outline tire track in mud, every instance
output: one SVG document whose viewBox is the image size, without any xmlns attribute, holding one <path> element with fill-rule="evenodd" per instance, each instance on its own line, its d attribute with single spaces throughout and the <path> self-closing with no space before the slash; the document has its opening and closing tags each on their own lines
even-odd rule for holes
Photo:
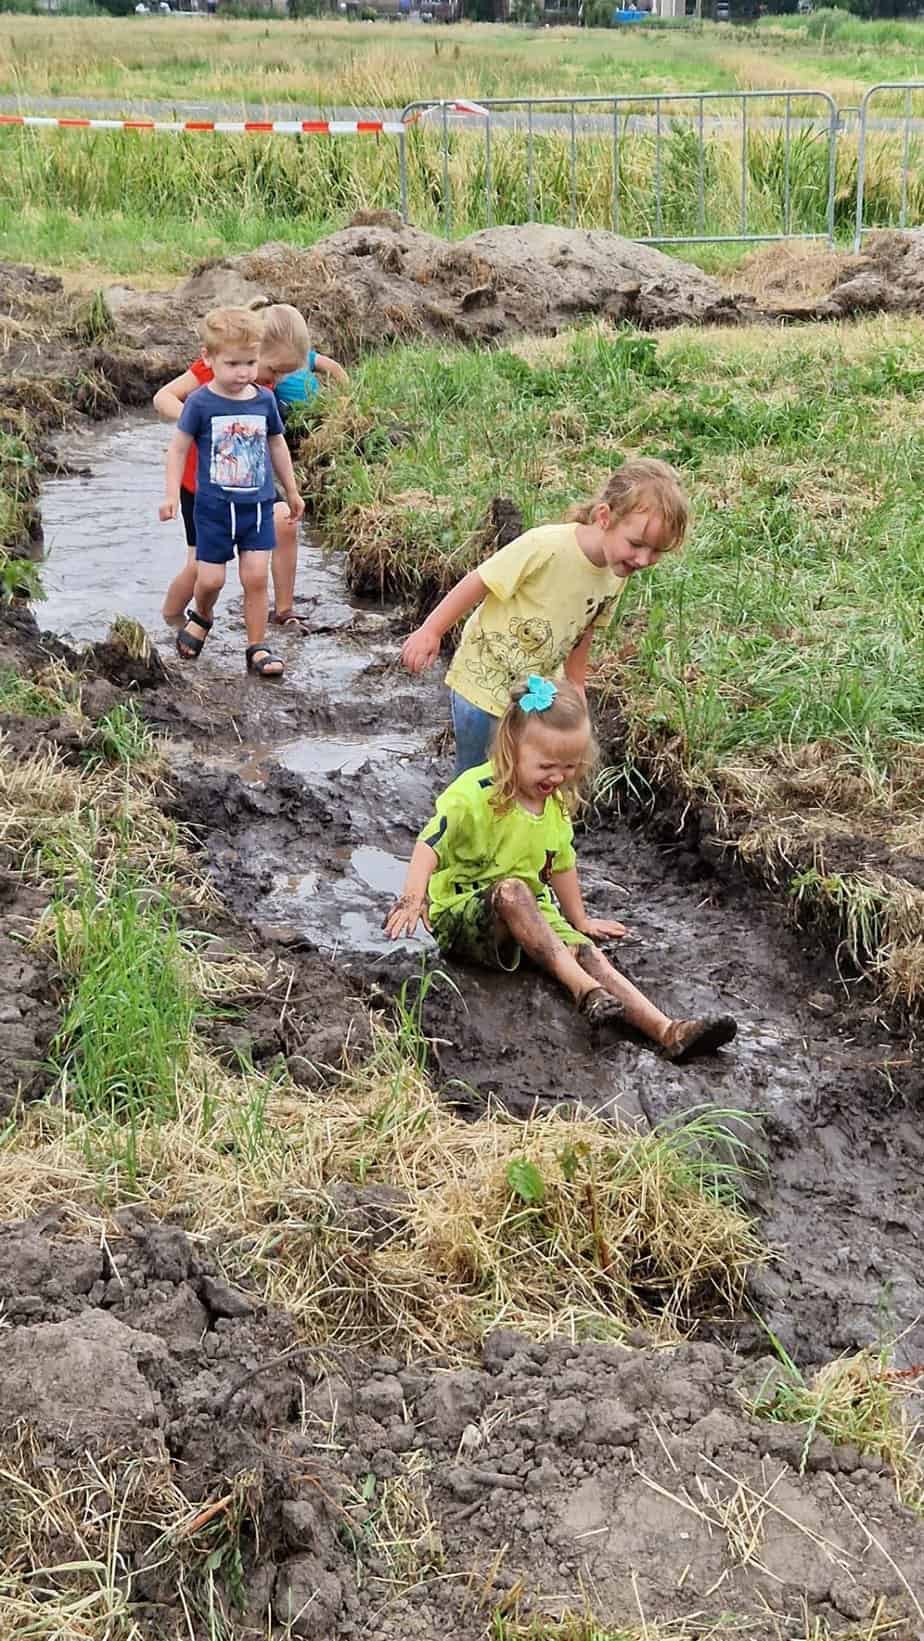
<svg viewBox="0 0 924 1641">
<path fill-rule="evenodd" d="M 889 1064 L 908 1055 L 871 1008 L 852 1005 L 831 963 L 786 926 L 782 910 L 736 875 L 681 849 L 666 849 L 612 817 L 584 837 L 579 856 L 591 909 L 621 916 L 634 931 L 616 958 L 636 982 L 672 1013 L 728 1010 L 740 1020 L 739 1040 L 721 1057 L 682 1068 L 667 1065 L 643 1045 L 622 1041 L 593 1054 L 564 997 L 538 977 L 509 978 L 456 969 L 429 992 L 423 1017 L 449 1097 L 476 1112 L 493 1095 L 517 1111 L 571 1097 L 636 1120 L 662 1122 L 710 1105 L 746 1114 L 759 1160 L 744 1189 L 780 1259 L 752 1282 L 753 1302 L 782 1343 L 803 1364 L 899 1335 L 898 1362 L 924 1360 L 924 1282 L 920 1274 L 924 1141 L 916 1109 L 890 1090 Z M 440 679 L 410 680 L 396 666 L 396 624 L 390 614 L 350 602 L 337 568 L 306 538 L 299 581 L 311 636 L 279 635 L 288 670 L 283 687 L 244 679 L 238 593 L 230 581 L 217 630 L 188 684 L 203 699 L 240 671 L 226 733 L 208 749 L 173 746 L 180 811 L 204 836 L 219 886 L 237 914 L 286 944 L 315 946 L 357 980 L 391 994 L 432 955 L 432 942 L 387 945 L 380 924 L 433 795 L 450 775 L 444 749 L 445 709 Z M 81 440 L 80 452 L 95 465 L 91 479 L 58 481 L 45 489 L 44 523 L 51 547 L 45 620 L 58 631 L 77 638 L 100 637 L 111 614 L 127 605 L 156 635 L 158 601 L 180 551 L 156 520 L 164 431 L 128 421 Z M 768 1341 L 757 1321 L 743 1321 L 730 1334 L 742 1349 L 764 1350 Z"/>
</svg>

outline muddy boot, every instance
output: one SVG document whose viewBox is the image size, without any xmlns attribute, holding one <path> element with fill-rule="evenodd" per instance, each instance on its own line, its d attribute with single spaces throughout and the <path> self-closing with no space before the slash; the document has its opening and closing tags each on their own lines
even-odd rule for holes
<svg viewBox="0 0 924 1641">
<path fill-rule="evenodd" d="M 577 1005 L 578 1011 L 585 1019 L 592 1035 L 596 1037 L 609 1028 L 623 1025 L 626 1017 L 624 1005 L 602 987 L 598 986 L 584 994 Z"/>
<path fill-rule="evenodd" d="M 670 1061 L 678 1063 L 698 1055 L 710 1054 L 731 1041 L 737 1034 L 737 1024 L 729 1015 L 698 1020 L 673 1020 L 661 1045 L 662 1054 Z"/>
</svg>

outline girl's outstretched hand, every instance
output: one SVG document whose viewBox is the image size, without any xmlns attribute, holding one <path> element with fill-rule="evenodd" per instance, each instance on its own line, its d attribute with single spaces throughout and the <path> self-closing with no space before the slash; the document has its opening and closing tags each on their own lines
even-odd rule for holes
<svg viewBox="0 0 924 1641">
<path fill-rule="evenodd" d="M 613 938 L 622 938 L 629 933 L 627 926 L 615 920 L 595 919 L 590 918 L 586 921 L 581 932 L 593 937 L 602 939 Z"/>
<path fill-rule="evenodd" d="M 422 921 L 426 930 L 431 929 L 426 906 L 426 897 L 403 895 L 393 905 L 384 922 L 383 929 L 389 939 L 410 938 L 415 934 L 418 922 Z"/>
<path fill-rule="evenodd" d="M 408 671 L 415 674 L 424 671 L 437 660 L 440 650 L 440 639 L 424 624 L 413 632 L 406 640 L 401 651 L 401 657 L 403 664 Z"/>
</svg>

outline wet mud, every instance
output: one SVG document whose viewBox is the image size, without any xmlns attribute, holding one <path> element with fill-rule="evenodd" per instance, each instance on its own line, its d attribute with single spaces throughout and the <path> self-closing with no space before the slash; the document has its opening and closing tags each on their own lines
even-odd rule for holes
<svg viewBox="0 0 924 1641">
<path fill-rule="evenodd" d="M 129 418 L 60 445 L 61 456 L 88 476 L 51 481 L 44 492 L 46 637 L 39 642 L 24 615 L 0 631 L 0 659 L 32 668 L 63 645 L 102 644 L 114 614 L 129 612 L 147 625 L 161 663 L 131 685 L 100 648 L 87 661 L 87 700 L 132 692 L 150 721 L 169 730 L 171 807 L 201 842 L 228 910 L 222 933 L 277 965 L 293 1010 L 272 993 L 247 1000 L 238 1019 L 214 1024 L 216 1045 L 267 1064 L 280 1055 L 312 1098 L 351 1042 L 363 1049 L 370 1003 L 386 1007 L 405 983 L 432 976 L 422 1015 L 444 1096 L 475 1122 L 493 1100 L 518 1113 L 573 1099 L 646 1127 L 710 1108 L 754 1149 L 745 1193 L 778 1257 L 749 1283 L 752 1308 L 803 1368 L 898 1335 L 897 1365 L 924 1361 L 924 1294 L 920 1250 L 924 1140 L 909 1076 L 897 1092 L 895 1064 L 913 1054 L 865 998 L 847 994 L 830 958 L 788 925 L 779 905 L 708 854 L 610 815 L 594 816 L 578 846 L 589 907 L 630 925 L 614 960 L 670 1013 L 731 1012 L 740 1022 L 737 1042 L 712 1059 L 676 1068 L 628 1038 L 593 1051 L 566 998 L 537 975 L 490 976 L 441 961 L 428 938 L 388 945 L 380 928 L 420 825 L 451 770 L 441 678 L 411 679 L 397 667 L 398 614 L 349 597 L 338 564 L 305 534 L 298 590 L 310 632 L 273 634 L 288 671 L 275 685 L 245 676 L 239 592 L 231 577 L 217 625 L 196 668 L 181 667 L 157 613 L 164 586 L 185 555 L 178 528 L 158 524 L 163 430 Z M 235 1635 L 428 1640 L 445 1633 L 482 1641 L 498 1601 L 555 1614 L 592 1591 L 594 1608 L 611 1624 L 739 1613 L 762 1638 L 803 1610 L 838 1632 L 867 1619 L 881 1599 L 904 1637 L 916 1633 L 924 1528 L 895 1502 L 894 1483 L 878 1460 L 749 1415 L 742 1398 L 761 1399 L 778 1368 L 752 1310 L 668 1354 L 633 1336 L 630 1347 L 533 1343 L 502 1331 L 488 1335 L 481 1364 L 459 1372 L 386 1358 L 321 1359 L 298 1346 L 291 1321 L 223 1281 L 220 1251 L 192 1246 L 181 1227 L 125 1212 L 111 1246 L 88 1241 L 64 1213 L 0 1228 L 5 1428 L 23 1418 L 62 1467 L 132 1446 L 196 1502 L 225 1493 L 228 1477 L 247 1473 L 261 1502 L 240 1530 L 244 1596 Z M 150 1564 L 151 1532 L 131 1528 L 130 1564 L 153 1634 L 174 1635 L 175 1568 Z M 19 1018 L 0 1018 L 0 1034 L 28 1019 L 36 1032 L 19 1057 L 37 1059 L 55 1023 L 54 976 L 8 972 Z M 380 1235 L 383 1208 L 371 1192 L 347 1187 L 330 1209 L 353 1237 Z M 399 1498 L 413 1554 L 398 1577 L 387 1549 L 386 1498 Z M 742 1511 L 761 1502 L 760 1555 L 741 1554 Z M 55 730 L 48 724 L 13 734 L 13 750 Z M 108 1387 L 89 1405 L 84 1386 Z"/>
</svg>

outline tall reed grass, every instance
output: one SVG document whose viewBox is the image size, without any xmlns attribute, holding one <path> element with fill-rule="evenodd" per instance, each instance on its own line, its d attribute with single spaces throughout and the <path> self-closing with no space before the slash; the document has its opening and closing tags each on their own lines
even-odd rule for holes
<svg viewBox="0 0 924 1641">
<path fill-rule="evenodd" d="M 393 138 L 159 136 L 142 133 L 72 133 L 13 129 L 0 132 L 0 224 L 38 211 L 141 222 L 153 234 L 173 223 L 195 225 L 230 248 L 253 241 L 247 225 L 270 220 L 286 224 L 293 237 L 343 223 L 359 208 L 398 208 L 400 201 L 398 142 Z M 713 134 L 700 149 L 695 125 L 665 119 L 659 151 L 653 130 L 621 130 L 617 149 L 610 134 L 579 137 L 573 157 L 567 132 L 548 132 L 534 138 L 532 198 L 534 220 L 613 228 L 631 237 L 823 233 L 826 228 L 829 153 L 826 127 L 810 123 L 792 130 L 788 147 L 783 126 L 751 129 L 743 157 L 738 135 Z M 452 131 L 445 174 L 439 133 L 428 127 L 411 127 L 407 137 L 408 217 L 418 226 L 460 234 L 487 224 L 528 221 L 530 204 L 529 155 L 526 135 L 508 129 L 493 133 L 490 179 L 481 133 Z M 867 221 L 888 225 L 899 220 L 901 134 L 883 133 L 871 143 L 867 179 Z M 837 155 L 834 226 L 847 233 L 853 226 L 857 146 L 842 138 Z M 906 208 L 910 222 L 924 216 L 922 142 L 912 142 Z"/>
</svg>

